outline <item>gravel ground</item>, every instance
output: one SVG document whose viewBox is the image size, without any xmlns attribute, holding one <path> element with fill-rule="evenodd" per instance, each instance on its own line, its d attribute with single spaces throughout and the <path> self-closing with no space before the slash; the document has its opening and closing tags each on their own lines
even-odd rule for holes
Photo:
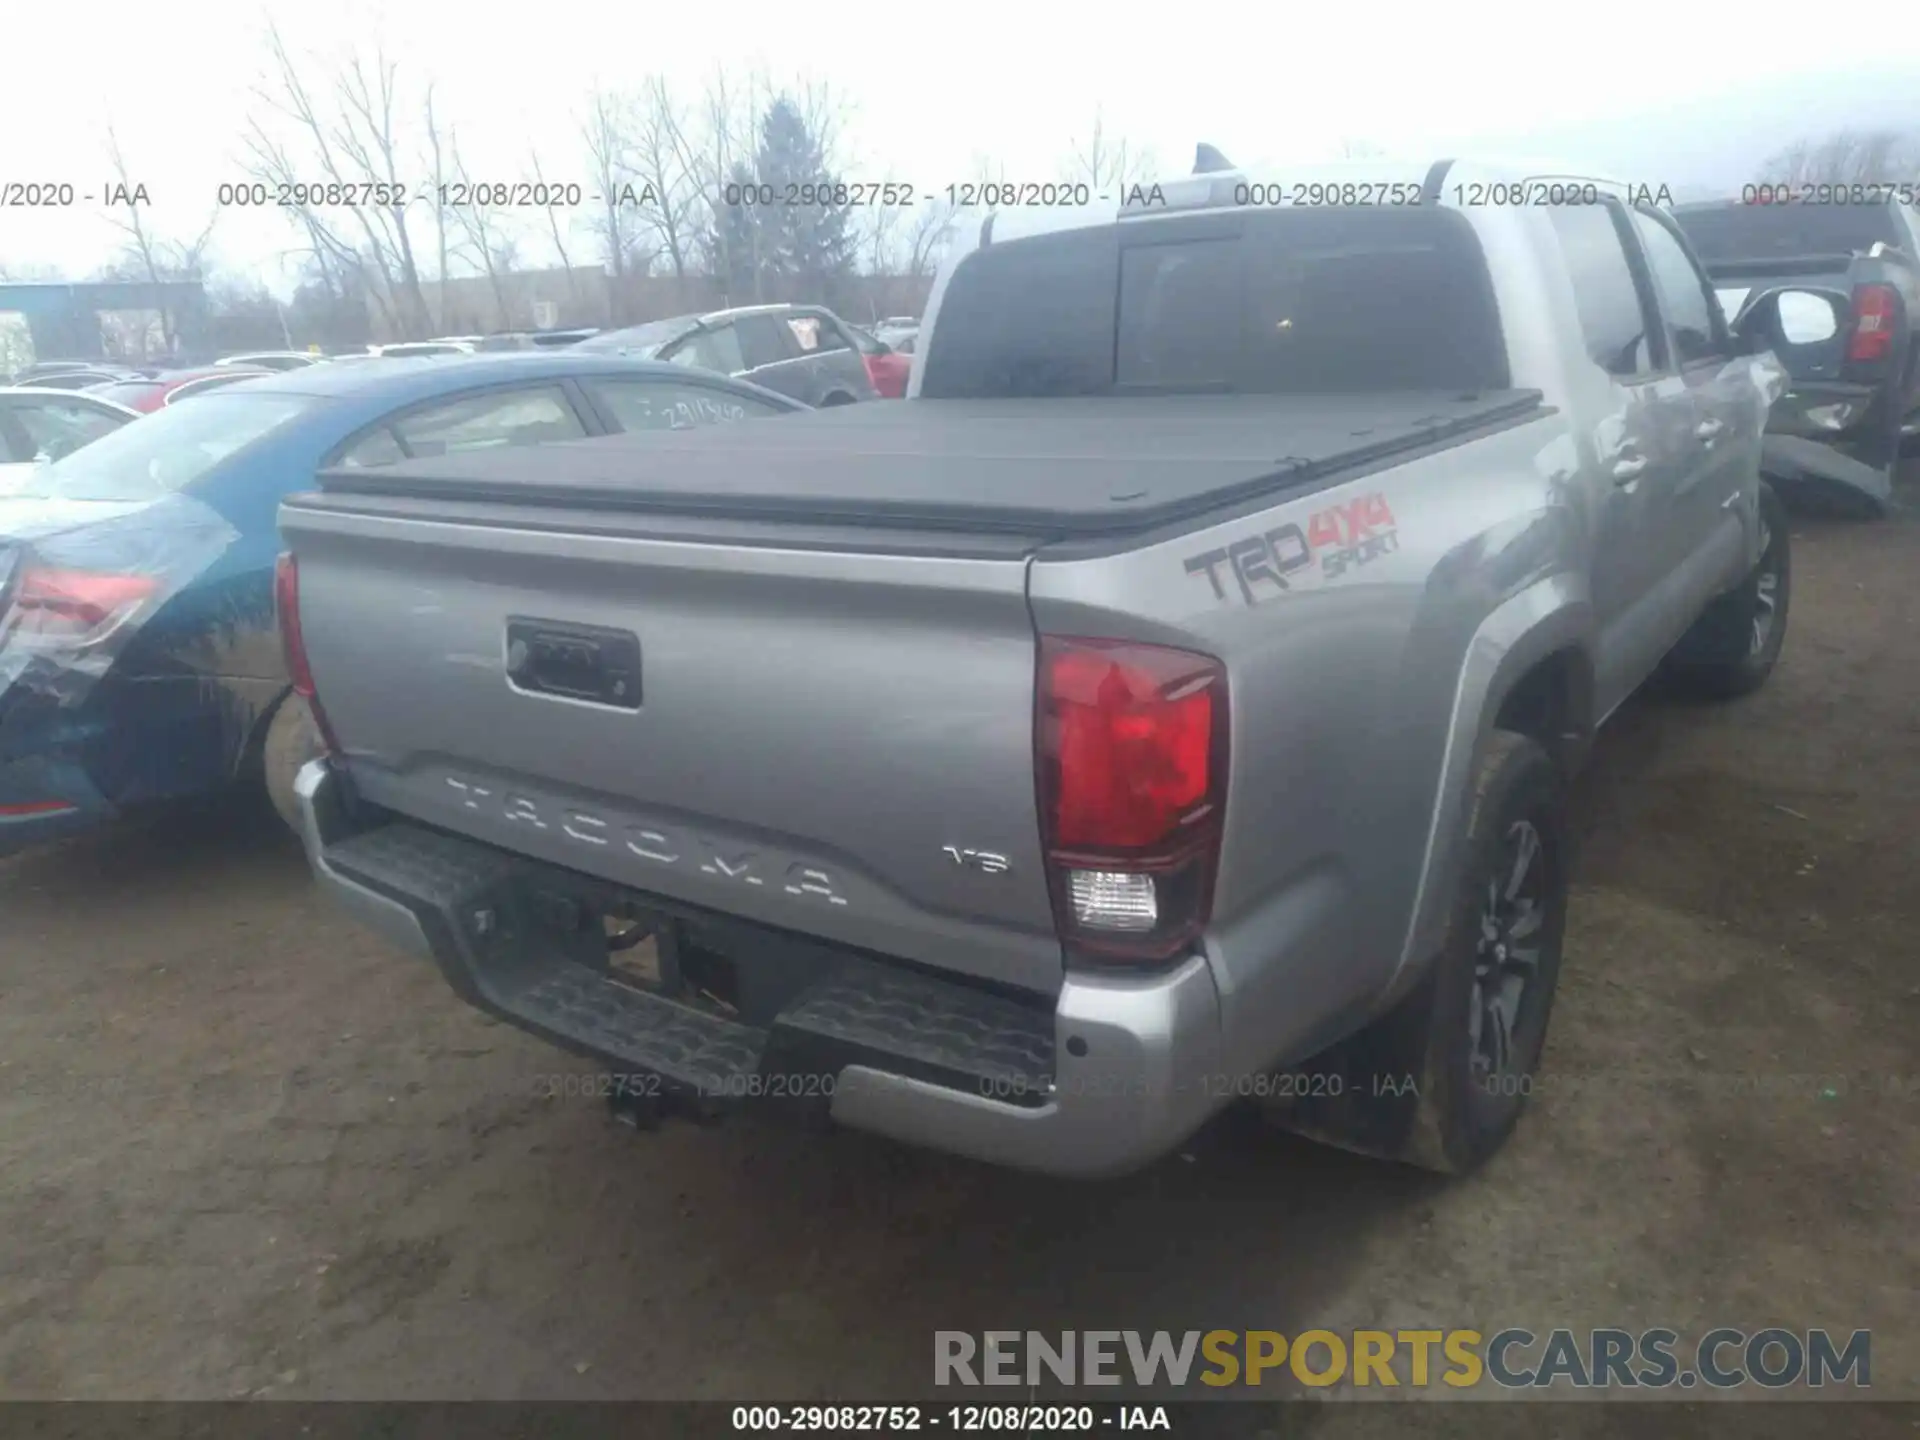
<svg viewBox="0 0 1920 1440">
<path fill-rule="evenodd" d="M 1480 1175 L 1456 1184 L 1313 1146 L 1234 1113 L 1151 1172 L 1104 1186 L 1051 1183 L 844 1134 L 810 1137 L 757 1125 L 630 1134 L 591 1099 L 545 1099 L 549 1077 L 590 1068 L 463 1008 L 425 965 L 389 951 L 318 900 L 295 848 L 260 806 L 155 818 L 0 864 L 0 1393 L 18 1398 L 681 1397 L 865 1400 L 927 1391 L 933 1329 L 1470 1326 L 1872 1327 L 1878 1397 L 1920 1399 L 1920 1078 L 1915 829 L 1920 812 L 1920 522 L 1798 524 L 1793 628 L 1774 682 L 1749 701 L 1704 708 L 1643 696 L 1610 725 L 1580 790 L 1585 841 L 1542 1092 L 1511 1147 Z M 1389 1419 L 1370 1406 L 1322 1407 L 1330 1434 Z"/>
</svg>

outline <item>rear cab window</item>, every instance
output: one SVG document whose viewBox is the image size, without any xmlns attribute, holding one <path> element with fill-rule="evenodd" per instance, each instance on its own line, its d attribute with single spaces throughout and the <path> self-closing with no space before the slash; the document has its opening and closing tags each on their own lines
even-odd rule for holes
<svg viewBox="0 0 1920 1440">
<path fill-rule="evenodd" d="M 1303 207 L 1180 214 L 1003 241 L 969 254 L 949 279 L 934 344 L 922 359 L 921 398 L 1179 393 L 1269 394 L 1504 389 L 1511 383 L 1498 309 L 1478 240 L 1465 216 L 1443 208 Z"/>
<path fill-rule="evenodd" d="M 1727 204 L 1676 207 L 1673 217 L 1700 259 L 1708 268 L 1720 262 L 1836 256 L 1864 253 L 1877 243 L 1906 247 L 1907 242 L 1890 203 L 1826 205 L 1800 204 Z"/>
</svg>

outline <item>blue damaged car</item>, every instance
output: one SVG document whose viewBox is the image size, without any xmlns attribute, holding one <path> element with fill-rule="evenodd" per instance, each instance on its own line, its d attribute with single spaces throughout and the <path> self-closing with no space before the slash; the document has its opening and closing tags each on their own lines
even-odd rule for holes
<svg viewBox="0 0 1920 1440">
<path fill-rule="evenodd" d="M 633 430 L 681 429 L 804 410 L 792 399 L 740 382 L 663 363 L 565 351 L 316 366 L 232 385 L 132 423 L 37 471 L 0 505 L 0 854 L 88 827 L 135 806 L 262 782 L 282 814 L 292 813 L 291 779 L 309 743 L 311 719 L 290 693 L 274 622 L 275 517 L 283 495 L 309 487 L 320 466 L 374 466 L 411 457 L 580 440 Z"/>
</svg>

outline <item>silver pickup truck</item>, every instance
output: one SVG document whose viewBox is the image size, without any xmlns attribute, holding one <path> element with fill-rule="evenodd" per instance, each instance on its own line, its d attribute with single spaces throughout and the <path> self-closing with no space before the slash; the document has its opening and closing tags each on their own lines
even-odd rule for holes
<svg viewBox="0 0 1920 1440">
<path fill-rule="evenodd" d="M 329 749 L 299 774 L 304 842 L 322 886 L 371 928 L 433 961 L 465 1000 L 599 1063 L 630 1118 L 759 1104 L 1009 1165 L 1076 1176 L 1119 1173 L 1161 1156 L 1237 1097 L 1261 1099 L 1300 1131 L 1452 1172 L 1483 1160 L 1512 1130 L 1540 1055 L 1557 978 L 1572 850 L 1563 795 L 1596 727 L 1659 666 L 1718 696 L 1758 686 L 1779 655 L 1788 612 L 1788 532 L 1756 462 L 1781 367 L 1734 335 L 1671 218 L 1625 202 L 1625 188 L 1446 163 L 1407 176 L 1381 163 L 1267 180 L 1229 169 L 1179 178 L 1104 211 L 991 214 L 957 244 L 935 283 L 907 400 L 713 428 L 333 472 L 285 504 L 279 598 L 291 669 Z"/>
</svg>

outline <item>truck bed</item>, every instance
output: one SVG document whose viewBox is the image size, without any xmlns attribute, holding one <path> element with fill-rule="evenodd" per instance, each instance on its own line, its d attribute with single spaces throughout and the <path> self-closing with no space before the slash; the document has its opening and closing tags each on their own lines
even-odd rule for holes
<svg viewBox="0 0 1920 1440">
<path fill-rule="evenodd" d="M 922 401 L 837 407 L 779 420 L 422 459 L 371 469 L 334 469 L 320 476 L 322 492 L 440 500 L 628 509 L 751 521 L 1001 531 L 1069 538 L 1153 528 L 1288 485 L 1360 472 L 1436 444 L 1524 420 L 1541 410 L 1538 390 L 1446 394 L 1145 396 L 1034 400 Z"/>
</svg>

